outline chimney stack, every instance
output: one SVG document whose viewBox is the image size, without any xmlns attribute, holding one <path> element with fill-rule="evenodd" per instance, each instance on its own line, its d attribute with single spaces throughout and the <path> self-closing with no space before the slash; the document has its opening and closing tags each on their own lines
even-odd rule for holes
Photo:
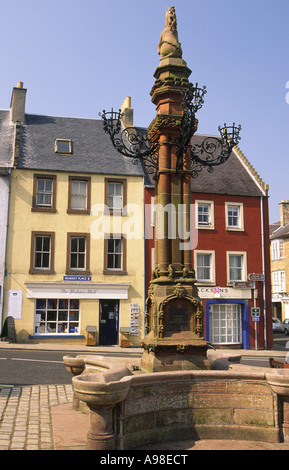
<svg viewBox="0 0 289 470">
<path fill-rule="evenodd" d="M 121 113 L 123 114 L 122 121 L 124 128 L 131 127 L 133 127 L 133 108 L 131 108 L 131 97 L 127 96 L 124 101 L 121 107 Z"/>
<path fill-rule="evenodd" d="M 280 204 L 279 203 L 280 209 L 280 222 L 281 226 L 284 226 L 288 224 L 289 222 L 289 200 L 282 200 Z"/>
<path fill-rule="evenodd" d="M 10 106 L 11 112 L 11 119 L 13 123 L 24 123 L 25 117 L 25 107 L 26 95 L 27 89 L 23 89 L 23 82 L 18 82 L 16 87 L 13 88 L 13 89 Z"/>
</svg>

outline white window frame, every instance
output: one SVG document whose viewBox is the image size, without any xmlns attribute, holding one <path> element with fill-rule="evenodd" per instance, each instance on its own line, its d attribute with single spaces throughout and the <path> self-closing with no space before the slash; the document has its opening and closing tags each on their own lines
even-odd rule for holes
<svg viewBox="0 0 289 470">
<path fill-rule="evenodd" d="M 277 240 L 273 240 L 271 243 L 271 257 L 272 261 L 278 260 L 280 259 L 284 259 L 284 241 L 283 239 L 279 239 Z"/>
<path fill-rule="evenodd" d="M 195 216 L 195 228 L 197 229 L 214 230 L 215 228 L 214 207 L 214 201 L 202 200 L 196 200 L 195 203 L 196 207 Z M 203 206 L 201 205 L 210 207 L 209 208 L 209 218 L 208 223 L 199 223 L 199 217 L 198 219 L 199 213 L 199 206 Z"/>
<path fill-rule="evenodd" d="M 229 202 L 225 202 L 225 216 L 226 230 L 229 231 L 244 231 L 244 212 L 243 203 Z M 238 208 L 238 224 L 236 225 L 230 225 L 229 222 L 229 216 L 228 212 L 230 207 Z"/>
<path fill-rule="evenodd" d="M 234 282 L 247 281 L 247 252 L 228 251 L 227 253 L 226 251 L 227 271 L 227 279 L 228 285 L 230 285 L 234 283 Z M 242 258 L 241 275 L 241 279 L 231 279 L 230 274 L 230 257 L 232 256 L 241 256 Z"/>
<path fill-rule="evenodd" d="M 286 283 L 285 270 L 280 270 L 276 271 L 273 271 L 272 274 L 272 293 L 282 293 L 286 292 Z"/>
<path fill-rule="evenodd" d="M 205 250 L 194 250 L 194 264 L 196 275 L 197 280 L 197 284 L 200 285 L 206 284 L 215 285 L 216 281 L 216 277 L 215 258 L 215 251 Z M 205 280 L 203 279 L 199 279 L 198 276 L 198 255 L 209 255 L 210 257 L 210 278 Z"/>
<path fill-rule="evenodd" d="M 35 306 L 34 329 L 34 336 L 41 336 L 45 335 L 49 337 L 53 335 L 61 336 L 70 335 L 79 335 L 80 333 L 81 318 L 80 311 L 80 301 L 81 300 L 77 299 L 78 303 L 78 308 L 74 307 L 73 306 L 74 299 L 36 299 Z M 37 308 L 37 302 L 39 301 L 45 302 L 45 306 L 42 308 Z M 48 316 L 50 313 L 55 312 L 56 319 L 50 320 Z M 60 319 L 61 313 L 64 314 L 67 312 L 67 319 Z M 71 318 L 73 314 L 77 314 L 79 320 L 72 320 Z M 63 325 L 67 325 L 67 331 L 59 331 Z M 69 331 L 71 325 L 76 325 L 76 331 Z M 52 324 L 57 331 L 49 331 L 49 326 Z M 56 302 L 56 308 L 52 308 L 48 303 Z M 67 308 L 61 307 L 61 303 L 67 302 Z M 44 319 L 40 319 L 35 315 L 40 315 L 44 316 Z"/>
<path fill-rule="evenodd" d="M 71 201 L 70 205 L 72 210 L 87 210 L 87 204 L 88 186 L 88 182 L 84 180 L 80 180 L 74 179 L 71 182 Z M 85 193 L 81 193 L 81 189 L 80 189 L 82 185 L 85 186 Z M 74 207 L 74 203 L 76 200 L 78 207 Z"/>
<path fill-rule="evenodd" d="M 210 337 L 210 342 L 213 344 L 242 344 L 243 339 L 242 336 L 242 308 L 240 304 L 224 304 L 219 303 L 215 304 L 210 304 L 209 311 Z"/>
<path fill-rule="evenodd" d="M 107 186 L 107 202 L 108 208 L 110 211 L 114 211 L 121 212 L 123 209 L 123 204 L 124 190 L 123 183 L 121 180 L 120 182 L 114 181 L 108 181 Z M 115 194 L 115 187 L 118 186 L 121 188 L 121 195 Z M 112 186 L 113 188 L 113 193 L 109 195 L 109 187 Z M 117 203 L 115 202 L 118 201 Z M 121 207 L 116 207 L 119 206 Z"/>
</svg>

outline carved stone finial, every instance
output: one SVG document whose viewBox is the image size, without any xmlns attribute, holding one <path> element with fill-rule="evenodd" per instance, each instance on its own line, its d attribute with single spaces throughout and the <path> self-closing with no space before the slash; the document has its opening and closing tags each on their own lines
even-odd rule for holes
<svg viewBox="0 0 289 470">
<path fill-rule="evenodd" d="M 175 10 L 175 7 L 170 7 L 166 13 L 165 20 L 165 26 L 163 31 L 161 35 L 158 47 L 158 52 L 161 57 L 160 60 L 165 59 L 170 57 L 175 58 L 182 58 L 182 50 L 181 45 L 178 39 L 177 22 Z"/>
</svg>

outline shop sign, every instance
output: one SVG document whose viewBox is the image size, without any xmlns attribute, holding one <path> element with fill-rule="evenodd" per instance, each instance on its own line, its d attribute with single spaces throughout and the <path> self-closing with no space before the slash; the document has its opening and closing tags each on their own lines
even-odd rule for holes
<svg viewBox="0 0 289 470">
<path fill-rule="evenodd" d="M 252 299 L 252 293 L 251 289 L 238 289 L 230 287 L 218 287 L 216 290 L 216 287 L 204 287 L 200 286 L 198 289 L 198 293 L 200 298 L 205 300 L 206 299 L 217 299 L 215 298 L 224 299 Z"/>
</svg>

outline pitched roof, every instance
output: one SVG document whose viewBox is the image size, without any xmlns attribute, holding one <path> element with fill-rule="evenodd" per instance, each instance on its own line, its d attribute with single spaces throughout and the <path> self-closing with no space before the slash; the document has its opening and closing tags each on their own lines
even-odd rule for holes
<svg viewBox="0 0 289 470">
<path fill-rule="evenodd" d="M 0 169 L 7 169 L 13 166 L 13 152 L 14 130 L 14 126 L 10 118 L 10 111 L 4 110 L 0 110 L 0 143 L 1 141 L 0 150 Z"/>
<path fill-rule="evenodd" d="M 101 120 L 79 118 L 46 116 L 26 114 L 24 123 L 21 129 L 19 164 L 19 168 L 39 170 L 64 171 L 83 173 L 90 173 L 120 175 L 129 175 L 144 176 L 142 165 L 133 165 L 131 159 L 123 156 L 114 149 L 109 137 L 103 130 L 103 124 Z M 55 139 L 71 139 L 73 146 L 73 155 L 56 154 L 54 148 Z"/>
<path fill-rule="evenodd" d="M 274 224 L 274 228 L 275 228 L 273 232 L 271 232 L 270 236 L 270 240 L 278 239 L 281 238 L 285 238 L 289 236 L 289 223 L 283 226 L 280 225 L 280 221 L 278 227 L 276 222 L 276 224 Z M 277 225 L 277 229 L 276 227 Z"/>
</svg>

